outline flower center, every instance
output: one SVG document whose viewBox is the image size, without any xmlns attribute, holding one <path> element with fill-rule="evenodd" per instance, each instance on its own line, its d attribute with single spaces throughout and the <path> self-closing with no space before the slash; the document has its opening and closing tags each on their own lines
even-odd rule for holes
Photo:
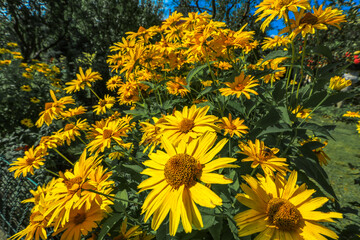
<svg viewBox="0 0 360 240">
<path fill-rule="evenodd" d="M 27 165 L 32 165 L 35 160 L 35 158 L 27 158 L 26 161 Z"/>
<path fill-rule="evenodd" d="M 84 222 L 86 218 L 86 214 L 84 213 L 76 213 L 78 214 L 74 217 L 74 221 L 75 225 L 78 225 Z"/>
<path fill-rule="evenodd" d="M 238 128 L 233 124 L 232 123 L 229 127 L 230 130 L 236 130 Z"/>
<path fill-rule="evenodd" d="M 80 177 L 74 177 L 76 178 L 68 179 L 64 179 L 64 183 L 66 186 L 69 193 L 72 194 L 76 193 L 81 187 L 80 184 L 81 186 L 82 178 Z"/>
<path fill-rule="evenodd" d="M 267 208 L 267 213 L 270 223 L 276 226 L 278 229 L 286 231 L 291 231 L 296 230 L 299 228 L 302 221 L 302 217 L 300 211 L 291 203 L 287 200 L 278 198 L 274 198 L 269 201 Z"/>
<path fill-rule="evenodd" d="M 103 131 L 103 138 L 106 139 L 113 137 L 112 136 L 112 132 L 113 134 L 112 130 L 106 129 Z"/>
<path fill-rule="evenodd" d="M 105 100 L 100 100 L 99 104 L 102 108 L 103 107 L 107 104 L 107 101 Z"/>
<path fill-rule="evenodd" d="M 190 119 L 184 118 L 179 124 L 179 128 L 180 132 L 187 133 L 194 127 L 194 121 Z"/>
<path fill-rule="evenodd" d="M 52 108 L 53 104 L 54 103 L 49 102 L 47 103 L 45 103 L 45 110 L 47 110 L 51 108 Z"/>
<path fill-rule="evenodd" d="M 74 124 L 70 123 L 71 124 L 66 124 L 66 126 L 64 128 L 65 131 L 67 131 L 72 129 L 76 126 Z"/>
<path fill-rule="evenodd" d="M 286 6 L 290 4 L 292 1 L 293 0 L 280 0 L 278 3 L 278 8 L 281 9 L 281 8 Z"/>
<path fill-rule="evenodd" d="M 237 91 L 240 91 L 244 89 L 244 85 L 240 83 L 236 85 L 234 89 Z"/>
<path fill-rule="evenodd" d="M 201 172 L 202 166 L 196 161 L 197 160 L 188 154 L 180 153 L 170 158 L 165 165 L 164 173 L 166 181 L 174 188 L 177 189 L 182 185 L 185 184 L 186 187 L 190 187 L 194 184 L 197 177 Z"/>
<path fill-rule="evenodd" d="M 317 23 L 318 19 L 317 17 L 310 13 L 306 13 L 305 16 L 300 19 L 300 24 L 306 24 L 315 25 Z"/>
</svg>

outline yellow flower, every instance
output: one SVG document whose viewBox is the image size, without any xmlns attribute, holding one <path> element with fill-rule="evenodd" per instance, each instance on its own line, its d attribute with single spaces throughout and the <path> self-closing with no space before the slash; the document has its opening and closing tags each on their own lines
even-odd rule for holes
<svg viewBox="0 0 360 240">
<path fill-rule="evenodd" d="M 85 86 L 91 87 L 91 83 L 102 79 L 99 73 L 97 72 L 93 72 L 91 68 L 87 69 L 85 73 L 84 75 L 84 73 L 81 67 L 79 68 L 80 74 L 76 74 L 77 77 L 78 78 L 64 84 L 69 85 L 69 86 L 63 89 L 67 92 L 65 93 L 71 93 L 79 91 L 85 88 Z"/>
<path fill-rule="evenodd" d="M 233 67 L 232 66 L 230 63 L 222 61 L 218 62 L 214 62 L 212 65 L 220 69 L 224 70 L 228 70 Z"/>
<path fill-rule="evenodd" d="M 23 85 L 22 87 L 21 85 L 21 90 L 27 92 L 29 92 L 33 89 L 28 85 Z"/>
<path fill-rule="evenodd" d="M 91 153 L 96 152 L 96 153 L 100 152 L 104 152 L 105 148 L 110 148 L 112 140 L 116 142 L 119 145 L 128 149 L 129 145 L 125 144 L 121 137 L 127 137 L 126 133 L 129 128 L 129 126 L 125 121 L 121 119 L 111 121 L 109 120 L 97 125 L 92 125 L 93 127 L 91 130 L 90 128 L 91 134 L 89 137 L 94 138 L 87 146 L 87 147 Z"/>
<path fill-rule="evenodd" d="M 81 136 L 81 135 L 80 131 L 84 131 L 88 129 L 89 128 L 89 124 L 86 121 L 86 119 L 83 120 L 79 119 L 76 123 L 72 122 L 65 125 L 65 127 L 60 129 L 57 133 L 57 136 L 67 143 L 67 145 L 70 145 L 71 141 L 75 141 L 75 137 L 77 136 Z"/>
<path fill-rule="evenodd" d="M 108 200 L 105 201 L 106 197 L 96 193 L 97 192 L 108 194 L 112 189 L 113 181 L 108 181 L 108 179 L 111 175 L 111 172 L 106 172 L 101 164 L 101 159 L 96 155 L 88 157 L 86 155 L 86 150 L 84 150 L 80 157 L 78 162 L 76 162 L 73 169 L 65 172 L 59 172 L 60 176 L 49 195 L 49 201 L 48 208 L 45 214 L 49 219 L 49 222 L 54 222 L 54 232 L 57 232 L 59 227 L 65 227 L 69 222 L 71 225 L 71 218 L 73 213 L 80 209 L 84 212 L 91 212 L 94 206 L 98 205 L 101 206 L 102 212 L 107 209 L 107 205 L 112 204 L 112 202 Z M 93 190 L 96 192 L 89 191 L 87 190 Z M 95 212 L 99 212 L 98 208 Z"/>
<path fill-rule="evenodd" d="M 277 171 L 284 176 L 289 170 L 286 163 L 286 158 L 280 158 L 275 155 L 280 149 L 274 148 L 270 148 L 266 147 L 263 141 L 256 139 L 254 144 L 250 139 L 246 144 L 240 143 L 239 147 L 243 150 L 239 153 L 249 156 L 241 161 L 244 162 L 252 162 L 251 167 L 256 169 L 260 165 L 262 169 L 266 175 L 274 175 L 274 172 Z"/>
<path fill-rule="evenodd" d="M 138 225 L 136 225 L 132 227 L 127 231 L 126 232 L 127 226 L 127 218 L 125 218 L 125 219 L 121 224 L 120 232 L 118 233 L 120 234 L 115 237 L 111 239 L 116 240 L 126 240 L 135 239 L 132 237 L 135 237 L 141 234 L 142 232 L 143 231 L 139 231 L 140 226 Z"/>
<path fill-rule="evenodd" d="M 160 128 L 164 137 L 166 138 L 175 145 L 182 140 L 188 143 L 204 134 L 204 133 L 208 131 L 213 132 L 219 132 L 220 130 L 215 123 L 218 122 L 218 118 L 213 115 L 206 115 L 209 109 L 209 105 L 201 108 L 197 108 L 195 104 L 189 109 L 186 105 L 181 112 L 176 110 L 173 115 L 167 115 L 161 123 L 157 124 Z"/>
<path fill-rule="evenodd" d="M 351 85 L 352 83 L 352 81 L 350 80 L 346 80 L 346 79 L 339 76 L 335 76 L 330 79 L 330 83 L 329 88 L 333 90 L 337 90 L 339 91 Z"/>
<path fill-rule="evenodd" d="M 54 232 L 53 236 L 63 231 L 64 231 L 61 236 L 61 240 L 76 239 L 81 239 L 81 236 L 85 236 L 94 229 L 98 227 L 98 223 L 105 217 L 106 213 L 103 209 L 101 209 L 97 202 L 93 201 L 89 209 L 85 207 L 85 205 L 78 209 L 76 208 L 72 209 L 69 216 L 69 220 L 64 226 L 59 228 L 56 232 Z"/>
<path fill-rule="evenodd" d="M 39 129 L 44 123 L 44 122 L 49 126 L 52 122 L 54 119 L 58 119 L 58 116 L 62 114 L 66 104 L 74 104 L 75 100 L 70 96 L 66 96 L 57 100 L 55 93 L 51 90 L 50 89 L 50 94 L 53 101 L 54 102 L 51 102 L 45 103 L 45 110 L 43 111 L 39 114 L 40 116 L 36 123 L 36 125 Z"/>
<path fill-rule="evenodd" d="M 236 95 L 237 99 L 238 98 L 243 94 L 248 99 L 250 99 L 250 94 L 248 93 L 254 93 L 252 94 L 258 95 L 258 93 L 254 90 L 250 88 L 252 88 L 259 85 L 257 80 L 254 80 L 254 77 L 249 75 L 247 76 L 246 77 L 243 71 L 239 76 L 235 77 L 234 83 L 228 82 L 223 83 L 229 87 L 230 88 L 222 88 L 218 90 L 222 93 L 220 94 L 226 96 L 232 95 Z"/>
<path fill-rule="evenodd" d="M 175 77 L 173 81 L 169 81 L 166 83 L 168 92 L 173 95 L 178 95 L 180 94 L 182 98 L 183 97 L 190 91 L 183 86 L 186 86 L 187 84 L 186 79 L 183 77 Z"/>
<path fill-rule="evenodd" d="M 29 128 L 33 127 L 34 125 L 31 119 L 25 118 L 23 119 L 19 122 Z"/>
<path fill-rule="evenodd" d="M 112 77 L 108 80 L 106 84 L 108 90 L 113 91 L 117 89 L 115 88 L 119 88 L 123 82 L 122 81 L 121 77 L 119 76 L 114 76 Z"/>
<path fill-rule="evenodd" d="M 232 120 L 232 116 L 229 112 L 229 118 L 225 117 L 222 118 L 219 127 L 225 131 L 224 133 L 224 137 L 227 134 L 229 134 L 231 138 L 236 134 L 239 138 L 244 134 L 246 134 L 248 133 L 247 129 L 249 129 L 248 127 L 243 124 L 244 120 L 240 120 L 240 118 L 235 118 L 237 119 Z"/>
<path fill-rule="evenodd" d="M 237 194 L 236 198 L 241 203 L 250 208 L 250 209 L 237 214 L 234 218 L 239 229 L 238 234 L 241 237 L 254 234 L 259 233 L 255 239 L 272 239 L 285 240 L 289 239 L 318 240 L 323 240 L 327 239 L 324 235 L 333 239 L 339 238 L 333 231 L 319 224 L 318 222 L 334 222 L 333 218 L 342 218 L 342 213 L 314 211 L 318 208 L 324 205 L 329 199 L 325 197 L 320 197 L 312 198 L 311 196 L 316 190 L 308 189 L 305 184 L 299 186 L 296 184 L 297 180 L 297 172 L 293 171 L 287 181 L 280 174 L 275 177 L 265 175 L 265 177 L 257 174 L 258 180 L 248 175 L 243 177 L 248 184 L 242 184 L 241 187 L 244 193 Z"/>
<path fill-rule="evenodd" d="M 125 154 L 122 152 L 113 152 L 109 154 L 109 158 L 112 160 L 116 160 L 114 159 L 119 160 L 120 160 L 122 156 L 123 157 Z"/>
<path fill-rule="evenodd" d="M 98 102 L 98 105 L 94 105 L 93 108 L 96 108 L 92 111 L 94 112 L 98 115 L 105 113 L 106 113 L 106 109 L 111 109 L 115 103 L 115 97 L 113 97 L 107 94 L 107 95 L 104 96 L 104 99 L 100 99 Z"/>
<path fill-rule="evenodd" d="M 33 147 L 32 147 L 27 151 L 25 151 L 25 156 L 22 158 L 16 158 L 18 159 L 9 165 L 13 166 L 9 168 L 10 173 L 11 172 L 15 171 L 14 176 L 16 178 L 20 176 L 22 174 L 25 178 L 29 172 L 30 173 L 34 176 L 34 169 L 39 169 L 42 164 L 43 166 L 45 161 L 43 151 L 40 149 L 35 149 L 35 152 Z"/>
<path fill-rule="evenodd" d="M 291 30 L 292 28 L 291 38 L 293 38 L 300 33 L 301 33 L 304 38 L 307 34 L 315 34 L 315 29 L 324 30 L 328 29 L 327 25 L 331 25 L 336 27 L 340 30 L 340 23 L 346 22 L 345 15 L 342 14 L 342 10 L 334 9 L 330 7 L 323 9 L 323 5 L 321 5 L 318 10 L 313 7 L 313 13 L 307 12 L 303 9 L 299 12 L 294 12 L 295 20 L 291 19 Z M 278 33 L 281 34 L 290 30 L 286 27 Z"/>
<path fill-rule="evenodd" d="M 358 110 L 357 112 L 347 111 L 346 113 L 341 116 L 346 117 L 353 117 L 360 118 L 360 113 Z"/>
<path fill-rule="evenodd" d="M 0 65 L 10 65 L 11 64 L 11 60 L 0 60 Z"/>
<path fill-rule="evenodd" d="M 136 81 L 130 80 L 125 83 L 124 82 L 118 90 L 117 94 L 120 95 L 119 100 L 121 105 L 125 104 L 128 105 L 136 103 L 140 98 L 139 95 L 140 95 L 139 90 L 142 91 L 147 89 L 148 87 L 147 85 L 139 83 Z"/>
<path fill-rule="evenodd" d="M 360 134 L 360 121 L 358 121 L 357 128 L 358 133 Z"/>
<path fill-rule="evenodd" d="M 23 75 L 22 76 L 28 79 L 33 79 L 33 75 L 31 73 L 25 72 L 21 74 Z"/>
<path fill-rule="evenodd" d="M 161 131 L 159 127 L 157 125 L 163 121 L 165 120 L 162 118 L 159 119 L 155 117 L 151 118 L 153 119 L 154 124 L 152 124 L 148 122 L 142 122 L 140 123 L 141 129 L 140 129 L 143 133 L 143 134 L 142 138 L 138 145 L 146 145 L 146 146 L 143 152 L 146 152 L 149 147 L 151 147 L 150 152 L 153 152 L 154 148 L 161 142 Z"/>
<path fill-rule="evenodd" d="M 293 12 L 297 12 L 298 7 L 304 9 L 310 9 L 310 5 L 308 1 L 306 0 L 263 0 L 260 4 L 256 6 L 257 10 L 255 11 L 255 15 L 260 14 L 258 13 L 262 12 L 256 20 L 256 22 L 262 19 L 266 18 L 266 20 L 262 23 L 261 28 L 261 29 L 264 33 L 266 27 L 269 26 L 270 22 L 276 18 L 274 17 L 278 17 L 278 19 L 283 18 L 288 10 Z"/>
<path fill-rule="evenodd" d="M 14 42 L 10 42 L 6 44 L 8 45 L 6 46 L 11 47 L 18 47 L 18 44 Z"/>
<path fill-rule="evenodd" d="M 265 39 L 262 44 L 263 45 L 262 48 L 264 50 L 271 49 L 283 46 L 287 46 L 290 42 L 290 39 L 286 36 L 277 36 L 277 35 L 272 38 L 270 37 L 265 37 Z"/>
<path fill-rule="evenodd" d="M 78 106 L 80 107 L 72 108 L 68 109 L 67 111 L 61 112 L 61 114 L 64 118 L 68 118 L 83 114 L 86 112 L 86 108 L 82 106 Z"/>
<path fill-rule="evenodd" d="M 211 190 L 200 182 L 201 181 L 207 184 L 229 184 L 233 181 L 217 173 L 210 173 L 213 171 L 221 168 L 238 167 L 235 165 L 229 164 L 237 160 L 234 158 L 221 158 L 212 160 L 221 150 L 228 140 L 223 139 L 212 148 L 216 140 L 216 133 L 207 132 L 206 134 L 188 144 L 183 140 L 176 146 L 171 143 L 166 137 L 162 138 L 163 144 L 165 151 L 159 151 L 149 154 L 150 159 L 142 163 L 149 168 L 140 173 L 151 176 L 138 185 L 140 192 L 151 189 L 142 206 L 142 214 L 145 213 L 145 222 L 153 215 L 152 223 L 151 225 L 154 230 L 158 229 L 170 211 L 170 235 L 175 236 L 180 220 L 186 233 L 192 232 L 192 225 L 199 229 L 203 227 L 203 223 L 201 215 L 195 203 L 208 208 L 213 208 L 222 204 L 222 199 Z"/>
<path fill-rule="evenodd" d="M 306 118 L 311 119 L 312 117 L 311 118 L 310 114 L 312 110 L 310 109 L 304 109 L 303 106 L 298 105 L 293 111 L 292 109 L 292 114 L 296 114 L 296 116 L 297 118 L 306 119 Z"/>
<path fill-rule="evenodd" d="M 30 97 L 30 101 L 33 103 L 39 103 L 40 101 L 41 100 L 35 97 L 32 97 L 31 99 Z"/>
</svg>

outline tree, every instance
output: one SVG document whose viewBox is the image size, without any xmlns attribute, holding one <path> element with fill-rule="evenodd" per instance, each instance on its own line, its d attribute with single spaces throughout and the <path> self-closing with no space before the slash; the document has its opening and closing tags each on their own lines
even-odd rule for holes
<svg viewBox="0 0 360 240">
<path fill-rule="evenodd" d="M 112 43 L 120 40 L 129 31 L 137 31 L 140 26 L 148 27 L 160 23 L 162 15 L 162 2 L 147 0 L 139 2 L 138 0 L 82 0 L 78 1 L 64 0 L 4 0 L 0 2 L 0 17 L 1 27 L 4 31 L 2 42 L 12 40 L 19 44 L 25 62 L 28 62 L 35 58 L 39 59 L 45 58 L 65 56 L 67 60 L 70 73 L 71 76 L 77 67 L 75 63 L 75 59 L 82 55 L 83 52 L 93 53 L 97 53 L 96 63 L 101 67 L 107 68 L 105 64 L 105 60 L 108 50 Z M 104 69 L 101 74 L 109 74 Z"/>
</svg>

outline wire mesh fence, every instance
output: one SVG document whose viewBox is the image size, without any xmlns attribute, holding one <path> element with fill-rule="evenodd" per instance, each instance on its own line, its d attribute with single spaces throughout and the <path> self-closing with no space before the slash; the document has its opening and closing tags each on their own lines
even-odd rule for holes
<svg viewBox="0 0 360 240">
<path fill-rule="evenodd" d="M 29 190 L 32 189 L 36 189 L 39 184 L 38 180 L 35 180 L 29 177 L 14 178 L 14 174 L 9 172 L 8 170 L 10 162 L 2 156 L 0 156 L 0 230 L 8 237 L 14 234 L 23 229 L 28 225 L 30 213 L 32 206 L 31 204 L 22 204 L 21 201 L 33 197 Z"/>
</svg>

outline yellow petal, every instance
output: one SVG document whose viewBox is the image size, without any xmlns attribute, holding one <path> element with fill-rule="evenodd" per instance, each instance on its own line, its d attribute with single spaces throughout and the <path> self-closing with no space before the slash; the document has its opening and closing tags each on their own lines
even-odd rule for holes
<svg viewBox="0 0 360 240">
<path fill-rule="evenodd" d="M 205 183 L 212 184 L 228 184 L 234 182 L 231 179 L 227 178 L 224 176 L 220 174 L 214 173 L 203 173 L 200 178 L 201 181 Z"/>
<path fill-rule="evenodd" d="M 202 206 L 212 208 L 216 207 L 216 205 L 222 205 L 222 199 L 218 196 L 211 190 L 205 186 L 199 183 L 196 183 L 195 185 L 189 188 L 191 194 L 191 198 L 198 204 Z"/>
</svg>

